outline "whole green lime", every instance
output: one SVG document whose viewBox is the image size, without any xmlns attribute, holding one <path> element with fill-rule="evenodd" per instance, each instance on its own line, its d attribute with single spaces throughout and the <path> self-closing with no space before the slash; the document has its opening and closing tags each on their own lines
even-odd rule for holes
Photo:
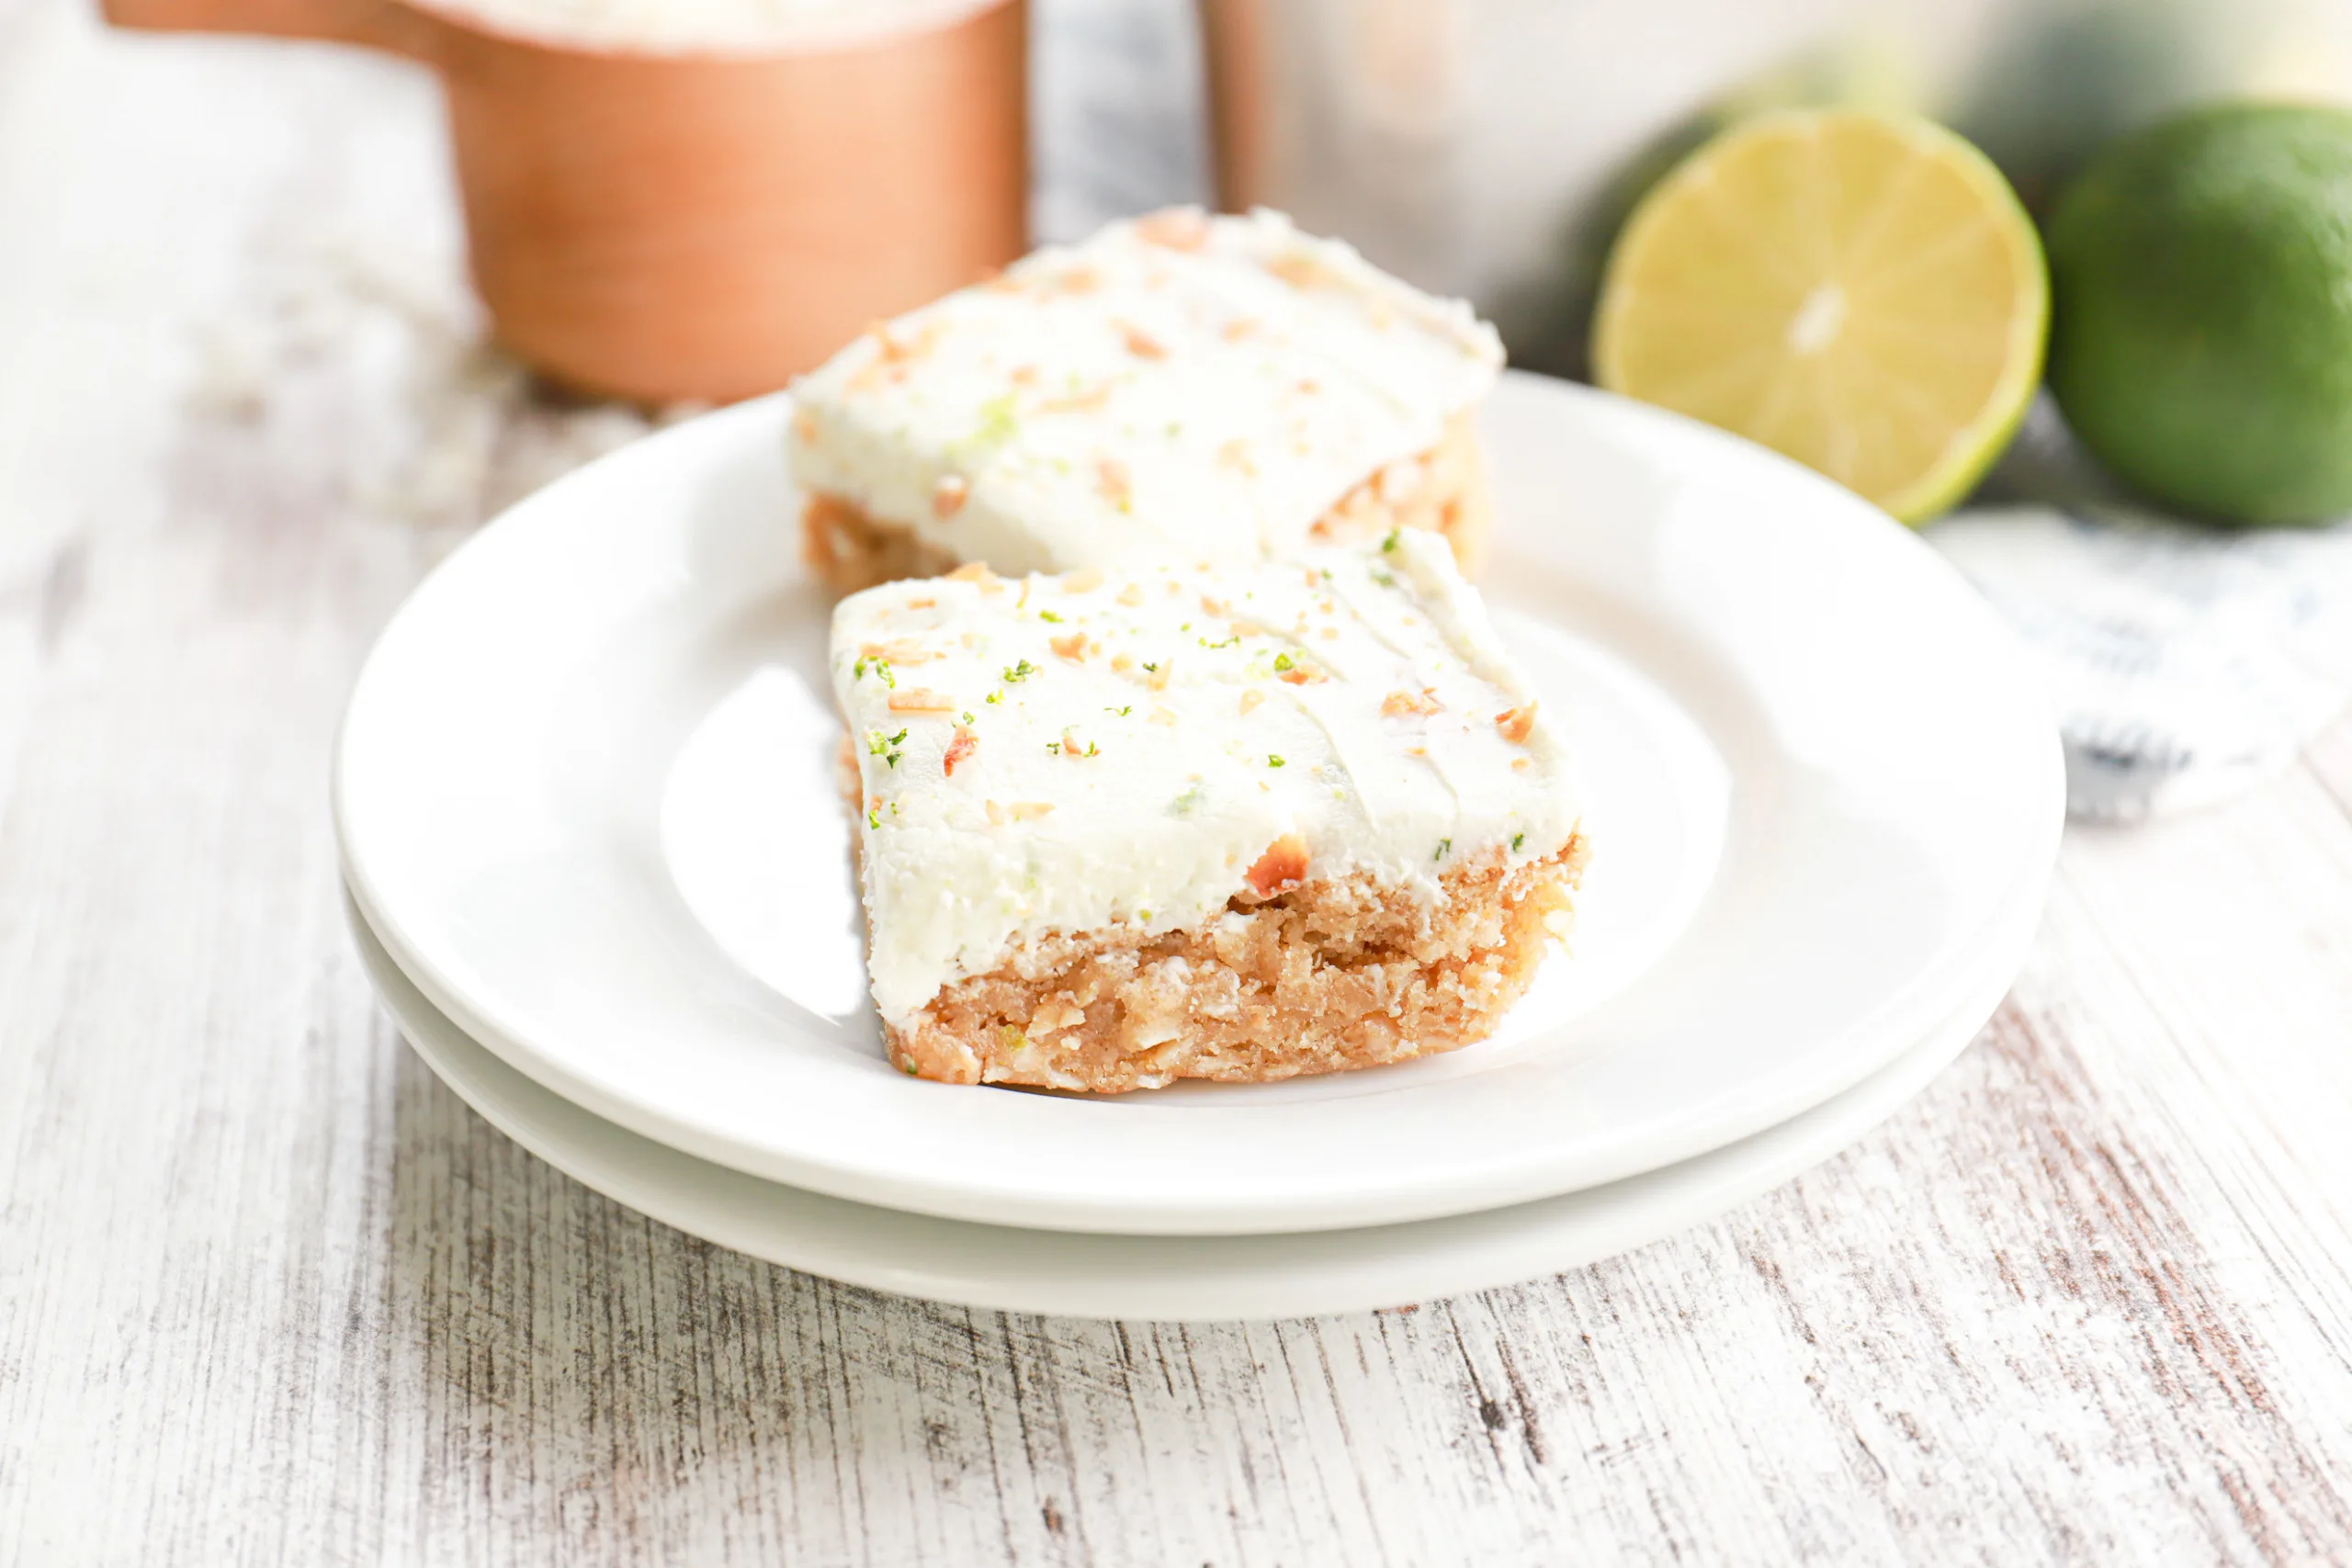
<svg viewBox="0 0 2352 1568">
<path fill-rule="evenodd" d="M 2257 524 L 2315 522 L 2352 513 L 2352 112 L 2317 106 L 2234 103 L 2196 110 L 2130 137 L 2101 155 L 2063 196 L 2046 233 L 2053 291 L 2049 382 L 2074 432 L 2117 476 L 2156 501 L 2217 520 Z"/>
</svg>

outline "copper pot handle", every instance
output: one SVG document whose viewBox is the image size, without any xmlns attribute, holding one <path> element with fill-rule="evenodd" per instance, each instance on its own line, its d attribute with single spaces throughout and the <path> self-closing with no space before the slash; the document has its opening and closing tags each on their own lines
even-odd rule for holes
<svg viewBox="0 0 2352 1568">
<path fill-rule="evenodd" d="M 220 32 L 335 41 L 373 48 L 426 62 L 436 57 L 439 26 L 430 17 L 396 0 L 102 0 L 102 12 L 112 26 L 145 30 Z"/>
</svg>

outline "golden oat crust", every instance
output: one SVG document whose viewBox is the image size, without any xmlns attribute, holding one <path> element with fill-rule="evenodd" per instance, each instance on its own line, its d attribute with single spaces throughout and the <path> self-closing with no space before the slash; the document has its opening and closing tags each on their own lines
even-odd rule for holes
<svg viewBox="0 0 2352 1568">
<path fill-rule="evenodd" d="M 1261 898 L 1243 892 L 1221 916 L 1190 931 L 1157 933 L 1120 931 L 1048 936 L 1024 944 L 994 971 L 948 986 L 906 1026 L 885 1028 L 891 1060 L 904 1071 L 936 1080 L 1118 1093 L 1192 1077 L 1241 1083 L 1348 1070 L 1453 1050 L 1488 1036 L 1531 983 L 1547 948 L 1565 931 L 1588 851 L 1580 835 L 1553 856 L 1508 867 L 1498 849 L 1443 876 L 1434 901 L 1363 875 L 1306 883 Z"/>
</svg>

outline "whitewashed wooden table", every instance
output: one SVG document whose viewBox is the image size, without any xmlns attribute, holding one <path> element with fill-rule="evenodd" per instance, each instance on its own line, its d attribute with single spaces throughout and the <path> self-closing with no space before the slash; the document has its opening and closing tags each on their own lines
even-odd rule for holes
<svg viewBox="0 0 2352 1568">
<path fill-rule="evenodd" d="M 372 1000 L 344 929 L 325 809 L 327 747 L 342 695 L 374 631 L 417 577 L 487 511 L 639 423 L 543 399 L 470 344 L 429 86 L 400 67 L 293 46 L 110 39 L 50 0 L 0 4 L 0 1563 L 811 1563 L 2317 1562 L 2352 1556 L 2352 726 L 2326 736 L 2291 775 L 2233 807 L 2150 830 L 2072 832 L 2037 951 L 1991 1028 L 1927 1093 L 1855 1150 L 1709 1227 L 1562 1278 L 1363 1317 L 1213 1327 L 1068 1322 L 970 1312 L 846 1289 L 713 1249 L 585 1191 L 481 1123 L 405 1049 Z"/>
</svg>

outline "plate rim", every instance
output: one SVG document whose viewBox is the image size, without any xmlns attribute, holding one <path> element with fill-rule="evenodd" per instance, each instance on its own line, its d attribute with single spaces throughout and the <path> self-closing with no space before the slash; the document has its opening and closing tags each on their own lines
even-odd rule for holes
<svg viewBox="0 0 2352 1568">
<path fill-rule="evenodd" d="M 354 943 L 379 1001 L 427 1069 L 503 1135 L 582 1186 L 684 1233 L 759 1260 L 861 1288 L 981 1310 L 1106 1320 L 1187 1322 L 1261 1321 L 1364 1312 L 1510 1286 L 1603 1261 L 1704 1224 L 1837 1157 L 1916 1099 L 1972 1045 L 1999 1009 L 2040 922 L 2018 921 L 1973 983 L 1926 1034 L 1863 1079 L 1792 1118 L 1695 1156 L 1589 1188 L 1467 1213 L 1317 1231 L 1231 1235 L 1124 1235 L 1012 1226 L 894 1210 L 763 1179 L 638 1134 L 571 1101 L 519 1070 L 435 1009 L 385 950 L 346 887 L 345 908 Z M 788 1211 L 755 1236 L 740 1219 L 713 1219 L 684 1188 L 716 1183 L 737 1201 L 784 1203 Z M 514 1095 L 613 1140 L 602 1156 L 514 1111 Z M 671 1179 L 614 1177 L 621 1160 L 672 1167 Z M 482 1061 L 452 1067 L 437 1025 Z M 472 1070 L 484 1065 L 509 1081 L 488 1089 Z M 403 983 L 424 1014 L 392 994 Z M 1135 1266 L 1158 1252 L 1158 1275 Z"/>
</svg>

